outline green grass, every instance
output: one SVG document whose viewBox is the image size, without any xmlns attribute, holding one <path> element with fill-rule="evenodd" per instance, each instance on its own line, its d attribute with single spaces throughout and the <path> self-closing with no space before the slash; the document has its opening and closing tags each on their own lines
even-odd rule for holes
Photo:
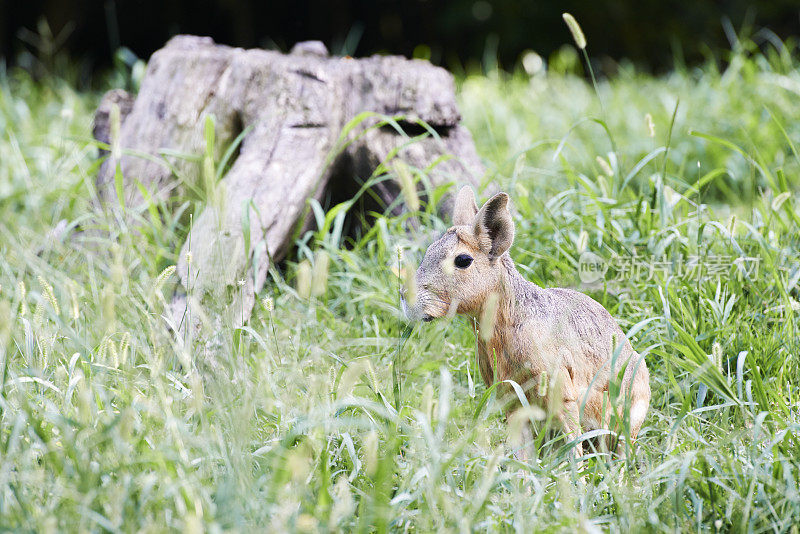
<svg viewBox="0 0 800 534">
<path fill-rule="evenodd" d="M 448 227 L 423 204 L 422 231 L 405 233 L 406 217 L 380 217 L 361 238 L 343 238 L 336 221 L 304 239 L 284 268 L 274 270 L 246 329 L 223 329 L 213 342 L 187 341 L 170 331 L 163 316 L 177 277 L 164 270 L 176 262 L 188 214 L 199 209 L 202 198 L 179 199 L 180 210 L 162 219 L 147 217 L 138 233 L 95 205 L 96 148 L 90 140 L 91 113 L 100 95 L 76 91 L 56 75 L 37 82 L 19 71 L 0 74 L 0 311 L 0 528 L 19 530 L 134 530 L 417 531 L 708 531 L 795 532 L 800 518 L 800 377 L 797 304 L 800 249 L 799 75 L 797 50 L 757 53 L 742 49 L 722 72 L 710 65 L 653 79 L 626 67 L 598 87 L 605 114 L 590 84 L 572 76 L 473 75 L 459 81 L 462 111 L 493 181 L 511 193 L 516 210 L 517 238 L 512 254 L 526 278 L 541 285 L 580 287 L 576 266 L 583 247 L 609 260 L 615 255 L 722 256 L 759 258 L 759 273 L 747 276 L 734 266 L 706 279 L 666 274 L 615 281 L 583 289 L 610 309 L 651 367 L 652 405 L 639 440 L 626 462 L 596 454 L 572 463 L 560 433 L 543 433 L 534 458 L 527 466 L 515 461 L 499 399 L 479 381 L 473 336 L 465 319 L 419 325 L 403 344 L 397 293 L 397 245 L 411 266 L 435 231 Z M 318 297 L 301 298 L 295 287 L 312 265 L 324 258 L 330 258 L 327 281 Z M 63 219 L 66 233 L 49 233 Z"/>
</svg>

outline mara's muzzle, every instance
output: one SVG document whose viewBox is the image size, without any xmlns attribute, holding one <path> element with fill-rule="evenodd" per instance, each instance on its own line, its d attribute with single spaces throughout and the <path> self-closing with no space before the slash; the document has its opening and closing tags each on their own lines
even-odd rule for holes
<svg viewBox="0 0 800 534">
<path fill-rule="evenodd" d="M 404 314 L 407 319 L 411 321 L 419 321 L 428 322 L 433 321 L 436 317 L 428 313 L 424 309 L 424 307 L 419 300 L 419 294 L 417 297 L 417 301 L 412 304 L 407 301 L 405 297 L 406 296 L 406 292 L 405 288 L 401 288 L 400 292 L 401 306 Z"/>
</svg>

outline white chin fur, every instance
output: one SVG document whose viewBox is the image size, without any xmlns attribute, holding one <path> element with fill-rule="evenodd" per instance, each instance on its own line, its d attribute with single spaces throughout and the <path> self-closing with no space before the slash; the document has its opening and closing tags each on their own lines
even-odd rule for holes
<svg viewBox="0 0 800 534">
<path fill-rule="evenodd" d="M 426 315 L 418 310 L 414 307 L 409 305 L 407 301 L 401 295 L 401 306 L 404 314 L 407 320 L 416 322 L 420 321 L 424 319 Z"/>
<path fill-rule="evenodd" d="M 401 297 L 401 305 L 403 313 L 407 320 L 408 319 L 412 319 L 410 312 L 409 306 L 407 304 L 405 298 Z"/>
</svg>

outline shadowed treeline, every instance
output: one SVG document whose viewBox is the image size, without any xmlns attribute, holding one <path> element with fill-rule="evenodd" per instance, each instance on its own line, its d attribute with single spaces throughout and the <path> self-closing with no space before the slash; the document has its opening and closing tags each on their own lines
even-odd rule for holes
<svg viewBox="0 0 800 534">
<path fill-rule="evenodd" d="M 559 15 L 564 11 L 572 11 L 588 36 L 592 58 L 628 58 L 653 71 L 671 67 L 675 60 L 692 64 L 731 48 L 731 38 L 738 33 L 762 43 L 774 37 L 771 32 L 784 39 L 800 33 L 800 9 L 794 0 L 773 0 L 754 2 L 746 0 L 687 2 L 656 0 L 611 0 L 603 2 L 533 0 L 459 0 L 444 2 L 433 0 L 386 0 L 382 1 L 304 0 L 293 2 L 260 2 L 249 0 L 179 0 L 167 2 L 152 0 L 50 0 L 27 2 L 0 2 L 0 54 L 13 63 L 24 50 L 41 53 L 37 27 L 45 19 L 55 36 L 55 47 L 85 59 L 88 69 L 109 65 L 117 47 L 125 46 L 144 59 L 177 32 L 209 35 L 219 42 L 239 46 L 287 49 L 298 40 L 322 39 L 333 53 L 361 55 L 384 52 L 423 57 L 456 70 L 465 65 L 497 60 L 503 68 L 512 69 L 523 51 L 533 49 L 546 58 L 570 39 Z M 604 70 L 614 70 L 613 62 L 603 61 Z"/>
</svg>

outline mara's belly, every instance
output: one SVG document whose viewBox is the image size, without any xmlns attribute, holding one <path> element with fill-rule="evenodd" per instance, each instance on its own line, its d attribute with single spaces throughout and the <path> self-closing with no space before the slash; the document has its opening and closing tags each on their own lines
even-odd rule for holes
<svg viewBox="0 0 800 534">
<path fill-rule="evenodd" d="M 496 382 L 512 381 L 519 385 L 528 402 L 550 411 L 560 409 L 565 403 L 576 402 L 580 411 L 581 425 L 586 429 L 605 428 L 610 418 L 608 414 L 610 405 L 608 395 L 607 376 L 599 376 L 593 380 L 584 380 L 583 373 L 577 373 L 564 361 L 544 361 L 515 357 L 489 344 L 479 344 L 478 356 L 479 370 L 487 388 Z M 520 391 L 509 383 L 500 388 L 500 396 L 505 397 L 509 408 L 513 409 Z"/>
</svg>

